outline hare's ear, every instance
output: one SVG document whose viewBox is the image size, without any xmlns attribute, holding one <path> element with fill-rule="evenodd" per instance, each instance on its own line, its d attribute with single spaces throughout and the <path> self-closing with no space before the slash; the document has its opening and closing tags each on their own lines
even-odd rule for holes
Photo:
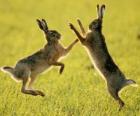
<svg viewBox="0 0 140 116">
<path fill-rule="evenodd" d="M 48 27 L 47 23 L 45 19 L 42 19 L 42 22 L 45 30 L 48 31 Z"/>
<path fill-rule="evenodd" d="M 43 30 L 43 26 L 40 20 L 38 19 L 36 19 L 36 20 L 38 24 L 40 29 Z"/>
<path fill-rule="evenodd" d="M 102 19 L 104 14 L 105 6 L 104 4 L 103 4 L 100 9 L 100 17 L 98 18 Z"/>
<path fill-rule="evenodd" d="M 100 11 L 99 4 L 97 4 L 97 11 L 98 19 L 100 16 Z"/>
</svg>

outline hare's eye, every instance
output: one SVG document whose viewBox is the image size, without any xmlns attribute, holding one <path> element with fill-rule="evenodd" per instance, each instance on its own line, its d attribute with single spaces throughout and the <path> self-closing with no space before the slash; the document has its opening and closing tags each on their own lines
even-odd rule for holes
<svg viewBox="0 0 140 116">
<path fill-rule="evenodd" d="M 55 37 L 55 34 L 52 34 L 52 37 Z"/>
<path fill-rule="evenodd" d="M 93 25 L 96 25 L 97 22 L 93 22 Z"/>
</svg>

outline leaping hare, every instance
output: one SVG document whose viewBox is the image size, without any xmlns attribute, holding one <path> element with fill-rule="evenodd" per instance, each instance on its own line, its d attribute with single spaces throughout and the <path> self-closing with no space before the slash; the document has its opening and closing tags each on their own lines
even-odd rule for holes
<svg viewBox="0 0 140 116">
<path fill-rule="evenodd" d="M 2 70 L 10 74 L 13 79 L 17 81 L 22 81 L 22 85 L 21 92 L 25 94 L 28 94 L 36 96 L 36 95 L 45 96 L 45 94 L 41 91 L 33 89 L 32 90 L 32 85 L 35 80 L 37 76 L 37 75 L 41 73 L 52 66 L 60 66 L 60 74 L 63 72 L 64 68 L 64 64 L 58 61 L 59 59 L 69 53 L 69 52 L 72 48 L 78 41 L 78 39 L 77 39 L 66 48 L 63 47 L 59 42 L 59 41 L 61 37 L 60 33 L 55 30 L 49 30 L 46 22 L 44 19 L 40 20 L 37 19 L 37 24 L 38 22 L 39 27 L 44 33 L 46 37 L 47 43 L 42 49 L 31 55 L 27 57 L 22 59 L 17 62 L 15 67 L 11 67 L 7 66 L 3 67 Z M 28 81 L 29 81 L 29 84 L 26 89 L 26 86 Z"/>
<path fill-rule="evenodd" d="M 118 93 L 121 89 L 127 85 L 133 84 L 137 83 L 136 82 L 130 79 L 126 79 L 124 74 L 123 73 L 114 62 L 109 53 L 106 45 L 104 35 L 102 34 L 102 30 L 103 14 L 105 9 L 105 5 L 102 5 L 100 8 L 98 4 L 97 7 L 98 18 L 92 21 L 89 25 L 89 31 L 86 33 L 84 28 L 80 20 L 77 20 L 82 32 L 82 35 L 80 34 L 74 26 L 74 25 L 70 23 L 70 27 L 75 33 L 84 47 L 85 47 L 91 60 L 93 64 L 96 69 L 100 74 L 106 80 L 107 84 L 108 90 L 112 97 L 119 102 L 120 108 L 121 109 L 124 105 L 124 103 L 119 96 Z"/>
</svg>

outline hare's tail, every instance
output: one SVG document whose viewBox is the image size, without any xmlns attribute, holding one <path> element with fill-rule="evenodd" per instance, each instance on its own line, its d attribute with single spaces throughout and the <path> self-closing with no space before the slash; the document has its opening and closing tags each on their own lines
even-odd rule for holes
<svg viewBox="0 0 140 116">
<path fill-rule="evenodd" d="M 134 87 L 137 87 L 138 85 L 135 81 L 131 79 L 127 79 L 126 81 L 126 85 L 130 85 Z"/>
<path fill-rule="evenodd" d="M 13 74 L 14 72 L 14 68 L 7 66 L 2 67 L 1 69 L 3 72 Z"/>
<path fill-rule="evenodd" d="M 21 81 L 16 77 L 15 70 L 13 67 L 5 66 L 1 68 L 1 72 L 2 71 L 9 74 L 13 80 L 15 80 L 17 82 Z"/>
</svg>

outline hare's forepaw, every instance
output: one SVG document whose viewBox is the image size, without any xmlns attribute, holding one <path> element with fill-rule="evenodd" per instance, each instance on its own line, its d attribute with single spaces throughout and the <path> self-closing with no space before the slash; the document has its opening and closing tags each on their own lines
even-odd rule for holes
<svg viewBox="0 0 140 116">
<path fill-rule="evenodd" d="M 64 64 L 62 64 L 59 72 L 61 75 L 64 70 Z"/>
<path fill-rule="evenodd" d="M 76 39 L 75 42 L 76 43 L 80 40 Z"/>
<path fill-rule="evenodd" d="M 74 29 L 74 25 L 71 23 L 69 23 L 70 28 L 73 30 Z"/>
</svg>

